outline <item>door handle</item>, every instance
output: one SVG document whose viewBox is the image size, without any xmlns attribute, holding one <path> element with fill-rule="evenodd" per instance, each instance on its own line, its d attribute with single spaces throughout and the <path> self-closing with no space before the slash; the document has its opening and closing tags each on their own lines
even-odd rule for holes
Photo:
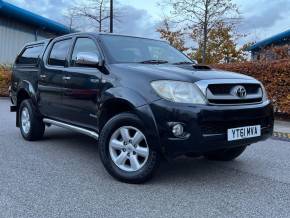
<svg viewBox="0 0 290 218">
<path fill-rule="evenodd" d="M 47 76 L 48 75 L 42 74 L 40 76 L 41 79 L 45 79 Z"/>
<path fill-rule="evenodd" d="M 68 76 L 63 76 L 62 79 L 65 80 L 70 80 L 72 78 Z"/>
</svg>

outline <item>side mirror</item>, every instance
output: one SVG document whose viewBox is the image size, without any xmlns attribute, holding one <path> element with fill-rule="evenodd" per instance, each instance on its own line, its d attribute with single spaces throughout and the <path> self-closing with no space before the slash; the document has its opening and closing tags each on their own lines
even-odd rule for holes
<svg viewBox="0 0 290 218">
<path fill-rule="evenodd" d="M 192 60 L 196 66 L 197 64 L 198 66 L 198 61 L 196 60 Z"/>
<path fill-rule="evenodd" d="M 76 61 L 75 63 L 79 65 L 90 66 L 98 66 L 100 62 L 99 57 L 97 53 L 89 52 L 79 52 L 76 57 Z"/>
</svg>

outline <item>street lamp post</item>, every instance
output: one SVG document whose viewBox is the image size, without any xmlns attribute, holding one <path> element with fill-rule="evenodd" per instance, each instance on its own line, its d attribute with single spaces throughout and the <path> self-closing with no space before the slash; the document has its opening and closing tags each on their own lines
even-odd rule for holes
<svg viewBox="0 0 290 218">
<path fill-rule="evenodd" d="M 113 33 L 113 0 L 110 0 L 110 33 Z"/>
</svg>

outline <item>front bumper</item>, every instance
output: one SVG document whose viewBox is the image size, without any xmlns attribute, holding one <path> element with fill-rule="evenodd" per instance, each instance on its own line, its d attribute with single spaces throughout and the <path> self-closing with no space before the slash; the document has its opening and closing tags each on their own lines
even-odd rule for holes
<svg viewBox="0 0 290 218">
<path fill-rule="evenodd" d="M 187 153 L 191 153 L 202 154 L 211 151 L 226 148 L 248 145 L 266 139 L 272 135 L 274 118 L 273 117 L 273 109 L 272 104 L 268 101 L 260 104 L 250 105 L 221 106 L 203 105 L 197 105 L 179 104 L 163 100 L 159 100 L 149 104 L 154 115 L 160 138 L 160 142 L 166 155 L 172 157 Z M 253 138 L 239 140 L 228 142 L 227 139 L 227 129 L 237 127 L 250 126 L 252 125 L 261 125 L 261 136 Z M 176 137 L 174 136 L 170 127 L 171 123 L 177 123 L 175 122 L 184 124 L 184 130 L 187 134 L 182 137 Z"/>
</svg>

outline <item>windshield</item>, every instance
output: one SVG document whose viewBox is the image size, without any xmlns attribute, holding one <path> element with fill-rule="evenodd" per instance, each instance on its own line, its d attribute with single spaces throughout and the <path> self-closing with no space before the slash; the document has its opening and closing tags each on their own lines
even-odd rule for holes
<svg viewBox="0 0 290 218">
<path fill-rule="evenodd" d="M 154 63 L 156 64 L 169 63 L 173 64 L 178 63 L 194 63 L 182 53 L 165 42 L 156 40 L 146 39 L 126 36 L 110 35 L 101 35 L 101 40 L 105 48 L 106 52 L 110 57 L 114 63 Z"/>
</svg>

